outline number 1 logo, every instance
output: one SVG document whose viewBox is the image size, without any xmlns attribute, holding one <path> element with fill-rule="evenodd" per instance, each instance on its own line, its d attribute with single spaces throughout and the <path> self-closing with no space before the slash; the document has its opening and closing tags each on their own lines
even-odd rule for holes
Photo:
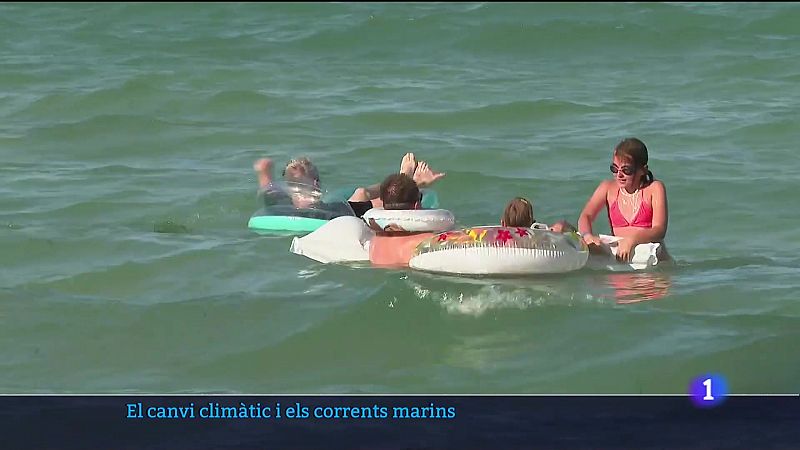
<svg viewBox="0 0 800 450">
<path fill-rule="evenodd" d="M 703 382 L 703 384 L 706 388 L 706 394 L 703 398 L 704 401 L 713 401 L 714 397 L 712 395 L 712 380 L 713 379 L 709 378 Z"/>
<path fill-rule="evenodd" d="M 689 384 L 688 394 L 694 405 L 701 408 L 709 408 L 717 406 L 723 402 L 728 394 L 727 381 L 721 374 L 704 374 L 692 379 Z"/>
</svg>

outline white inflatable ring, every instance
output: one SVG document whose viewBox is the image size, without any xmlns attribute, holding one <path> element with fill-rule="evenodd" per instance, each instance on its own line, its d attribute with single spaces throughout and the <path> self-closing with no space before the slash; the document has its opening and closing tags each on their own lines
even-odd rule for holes
<svg viewBox="0 0 800 450">
<path fill-rule="evenodd" d="M 586 265 L 588 257 L 588 249 L 576 233 L 558 233 L 540 229 L 490 226 L 483 226 L 442 233 L 422 241 L 418 246 L 408 265 L 414 269 L 432 272 L 465 275 L 541 274 L 569 272 L 580 269 Z"/>
<path fill-rule="evenodd" d="M 363 215 L 363 218 L 368 224 L 372 218 L 380 228 L 384 229 L 392 223 L 410 232 L 440 232 L 449 230 L 453 228 L 455 224 L 455 220 L 453 215 L 450 211 L 442 209 L 395 210 L 388 210 L 381 208 L 372 208 Z"/>
</svg>

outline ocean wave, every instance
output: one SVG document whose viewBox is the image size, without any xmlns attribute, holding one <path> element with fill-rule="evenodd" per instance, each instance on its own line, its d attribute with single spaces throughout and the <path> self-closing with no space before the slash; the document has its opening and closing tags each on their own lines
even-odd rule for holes
<svg viewBox="0 0 800 450">
<path fill-rule="evenodd" d="M 359 124 L 388 131 L 437 130 L 450 130 L 476 126 L 483 127 L 491 127 L 527 124 L 560 116 L 565 116 L 603 111 L 602 107 L 567 101 L 551 99 L 528 101 L 515 101 L 447 111 L 395 111 L 387 110 L 360 112 L 317 119 L 319 121 L 332 121 L 337 124 Z"/>
</svg>

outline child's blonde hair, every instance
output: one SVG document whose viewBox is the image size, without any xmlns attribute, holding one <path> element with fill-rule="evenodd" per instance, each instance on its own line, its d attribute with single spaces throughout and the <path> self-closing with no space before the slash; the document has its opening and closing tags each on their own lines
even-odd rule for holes
<svg viewBox="0 0 800 450">
<path fill-rule="evenodd" d="M 533 213 L 533 206 L 527 199 L 520 197 L 516 197 L 507 204 L 501 219 L 501 225 L 511 227 L 523 227 L 528 228 L 532 226 L 534 222 Z"/>
</svg>

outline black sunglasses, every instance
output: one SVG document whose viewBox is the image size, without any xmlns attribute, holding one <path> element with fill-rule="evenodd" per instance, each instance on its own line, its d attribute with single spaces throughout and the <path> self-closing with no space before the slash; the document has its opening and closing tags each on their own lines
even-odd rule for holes
<svg viewBox="0 0 800 450">
<path fill-rule="evenodd" d="M 631 166 L 624 166 L 620 169 L 615 164 L 611 164 L 613 165 L 610 165 L 610 170 L 613 174 L 617 174 L 620 170 L 627 176 L 630 176 L 634 174 L 636 170 L 636 168 Z"/>
</svg>

